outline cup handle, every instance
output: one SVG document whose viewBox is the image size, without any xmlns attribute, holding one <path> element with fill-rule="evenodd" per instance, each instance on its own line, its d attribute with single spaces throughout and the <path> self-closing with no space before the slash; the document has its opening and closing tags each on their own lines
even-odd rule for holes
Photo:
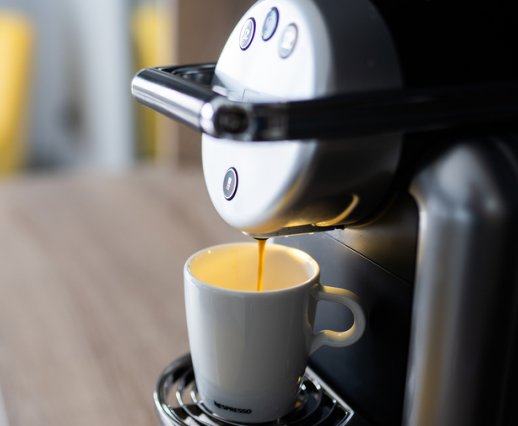
<svg viewBox="0 0 518 426">
<path fill-rule="evenodd" d="M 314 334 L 310 349 L 310 355 L 323 346 L 342 347 L 348 346 L 356 342 L 362 336 L 366 326 L 366 319 L 364 311 L 360 304 L 359 297 L 354 293 L 348 290 L 334 287 L 324 286 L 317 284 L 314 289 L 313 296 L 318 301 L 326 301 L 338 303 L 346 306 L 353 314 L 354 320 L 353 324 L 349 329 L 342 331 L 322 330 Z"/>
</svg>

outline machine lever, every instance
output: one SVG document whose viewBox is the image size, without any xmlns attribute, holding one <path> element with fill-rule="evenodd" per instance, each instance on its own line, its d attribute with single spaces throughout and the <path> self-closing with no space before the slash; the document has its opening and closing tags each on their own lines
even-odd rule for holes
<svg viewBox="0 0 518 426">
<path fill-rule="evenodd" d="M 147 68 L 140 71 L 132 80 L 132 93 L 138 101 L 151 108 L 215 138 L 258 142 L 269 141 L 325 139 L 334 140 L 385 133 L 416 132 L 496 124 L 509 124 L 518 119 L 518 82 L 422 89 L 396 89 L 342 94 L 307 100 L 279 102 L 243 102 L 229 99 L 225 88 L 214 84 L 215 63 L 189 66 Z"/>
</svg>

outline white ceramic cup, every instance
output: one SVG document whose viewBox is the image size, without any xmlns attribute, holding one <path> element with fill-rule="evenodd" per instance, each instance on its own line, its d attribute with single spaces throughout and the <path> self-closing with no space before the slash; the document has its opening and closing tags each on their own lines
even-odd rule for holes
<svg viewBox="0 0 518 426">
<path fill-rule="evenodd" d="M 214 413 L 224 419 L 238 422 L 249 423 L 272 421 L 290 412 L 295 404 L 300 383 L 310 354 L 325 345 L 340 347 L 351 345 L 360 338 L 365 328 L 365 315 L 355 294 L 347 290 L 319 285 L 319 265 L 312 257 L 300 250 L 280 245 L 266 244 L 263 283 L 263 291 L 257 292 L 258 247 L 256 242 L 219 245 L 199 251 L 188 259 L 184 268 L 185 301 L 190 348 L 198 391 L 204 404 Z M 319 299 L 343 304 L 353 312 L 354 322 L 350 328 L 341 332 L 326 330 L 312 332 L 316 306 Z"/>
</svg>

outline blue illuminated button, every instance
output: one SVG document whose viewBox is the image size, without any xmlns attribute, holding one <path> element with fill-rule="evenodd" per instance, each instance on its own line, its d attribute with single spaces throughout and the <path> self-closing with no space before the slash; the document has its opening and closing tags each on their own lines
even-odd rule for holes
<svg viewBox="0 0 518 426">
<path fill-rule="evenodd" d="M 297 40 L 298 36 L 298 30 L 296 24 L 291 24 L 286 27 L 283 33 L 280 40 L 279 49 L 279 54 L 282 58 L 286 58 L 291 55 L 296 45 Z"/>
<path fill-rule="evenodd" d="M 254 18 L 249 18 L 242 27 L 240 35 L 239 43 L 242 50 L 246 50 L 251 44 L 253 40 L 255 33 L 256 24 Z"/>
<path fill-rule="evenodd" d="M 262 39 L 265 41 L 269 40 L 274 34 L 277 28 L 279 20 L 279 13 L 277 8 L 272 8 L 267 14 L 263 25 L 262 32 Z"/>
</svg>

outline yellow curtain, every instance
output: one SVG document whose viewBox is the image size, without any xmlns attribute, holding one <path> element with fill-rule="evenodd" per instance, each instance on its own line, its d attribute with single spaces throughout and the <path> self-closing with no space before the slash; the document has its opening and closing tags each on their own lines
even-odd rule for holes
<svg viewBox="0 0 518 426">
<path fill-rule="evenodd" d="M 23 162 L 25 141 L 27 134 L 27 116 L 28 104 L 27 100 L 29 91 L 31 61 L 33 40 L 33 30 L 30 21 L 23 16 L 10 12 L 0 12 L 0 176 L 11 173 L 20 167 Z"/>
<path fill-rule="evenodd" d="M 132 28 L 137 69 L 147 67 L 171 64 L 173 53 L 172 29 L 173 21 L 172 17 L 173 13 L 172 2 L 154 0 L 156 1 L 145 1 L 137 5 L 133 13 Z M 161 156 L 160 133 L 163 123 L 163 118 L 150 109 L 138 106 L 138 142 L 140 157 L 155 159 Z"/>
</svg>

